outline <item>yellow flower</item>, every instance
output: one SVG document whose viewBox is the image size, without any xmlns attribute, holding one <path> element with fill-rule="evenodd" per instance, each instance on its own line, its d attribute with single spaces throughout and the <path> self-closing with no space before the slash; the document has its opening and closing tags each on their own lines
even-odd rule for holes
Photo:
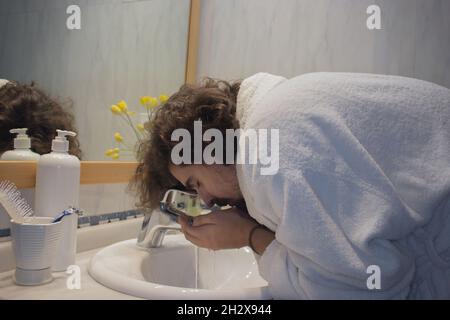
<svg viewBox="0 0 450 320">
<path fill-rule="evenodd" d="M 114 148 L 112 149 L 107 149 L 105 153 L 106 156 L 110 157 L 115 160 L 119 158 L 120 150 L 119 148 Z"/>
<path fill-rule="evenodd" d="M 150 107 L 152 108 L 156 107 L 158 104 L 158 100 L 156 98 L 152 97 L 151 96 Z"/>
<path fill-rule="evenodd" d="M 163 104 L 170 98 L 166 95 L 160 95 L 159 98 L 160 102 Z"/>
<path fill-rule="evenodd" d="M 142 124 L 137 124 L 136 127 L 139 131 L 144 131 L 144 125 Z"/>
<path fill-rule="evenodd" d="M 115 160 L 117 160 L 119 158 L 119 154 L 117 153 L 113 153 L 115 154 L 111 155 L 111 158 Z"/>
<path fill-rule="evenodd" d="M 143 96 L 140 98 L 140 102 L 142 106 L 145 106 L 150 102 L 151 98 L 150 96 Z"/>
<path fill-rule="evenodd" d="M 158 105 L 158 101 L 156 98 L 149 96 L 144 96 L 140 98 L 140 101 L 143 106 L 148 109 L 151 109 L 157 106 Z"/>
<path fill-rule="evenodd" d="M 118 142 L 122 142 L 123 140 L 123 138 L 119 132 L 116 132 L 114 135 L 115 140 Z"/>
<path fill-rule="evenodd" d="M 110 156 L 115 153 L 113 149 L 108 149 L 105 151 L 105 155 L 109 157 Z"/>
<path fill-rule="evenodd" d="M 127 105 L 125 101 L 123 100 L 122 100 L 118 103 L 117 104 L 117 105 L 120 109 L 122 112 L 126 112 L 127 110 Z"/>
<path fill-rule="evenodd" d="M 115 114 L 120 114 L 122 112 L 120 108 L 116 105 L 112 105 L 111 107 L 111 111 Z"/>
</svg>

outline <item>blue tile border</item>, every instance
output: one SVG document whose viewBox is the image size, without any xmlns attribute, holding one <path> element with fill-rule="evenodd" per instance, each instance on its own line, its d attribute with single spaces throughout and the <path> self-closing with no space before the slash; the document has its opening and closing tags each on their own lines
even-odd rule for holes
<svg viewBox="0 0 450 320">
<path fill-rule="evenodd" d="M 0 229 L 0 238 L 3 237 L 9 237 L 10 235 L 10 229 L 8 228 L 6 229 Z"/>
<path fill-rule="evenodd" d="M 98 225 L 104 223 L 109 223 L 129 219 L 130 217 L 135 218 L 143 214 L 138 210 L 129 210 L 127 211 L 109 213 L 98 215 L 88 215 L 79 217 L 78 222 L 78 227 Z"/>
<path fill-rule="evenodd" d="M 78 217 L 78 228 L 82 228 L 88 226 L 93 226 L 106 223 L 113 223 L 113 222 L 126 220 L 132 218 L 136 218 L 141 216 L 144 214 L 139 210 L 136 209 L 132 210 L 117 212 L 109 213 L 98 215 L 86 215 Z M 10 237 L 10 229 L 8 228 L 6 229 L 0 229 L 0 237 Z"/>
</svg>

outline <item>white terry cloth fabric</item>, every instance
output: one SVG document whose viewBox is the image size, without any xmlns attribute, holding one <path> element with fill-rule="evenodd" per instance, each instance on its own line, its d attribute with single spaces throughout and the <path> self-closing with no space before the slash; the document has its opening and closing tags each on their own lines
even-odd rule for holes
<svg viewBox="0 0 450 320">
<path fill-rule="evenodd" d="M 243 80 L 237 100 L 237 112 L 242 128 L 277 128 L 280 136 L 279 171 L 274 175 L 260 175 L 260 164 L 236 165 L 239 184 L 251 216 L 275 232 L 276 238 L 258 258 L 260 274 L 268 281 L 271 294 L 277 299 L 385 299 L 450 298 L 450 90 L 428 82 L 403 77 L 368 74 L 336 73 L 311 73 L 288 79 L 265 73 L 259 73 Z M 380 272 L 380 289 L 376 288 L 377 266 Z"/>
</svg>

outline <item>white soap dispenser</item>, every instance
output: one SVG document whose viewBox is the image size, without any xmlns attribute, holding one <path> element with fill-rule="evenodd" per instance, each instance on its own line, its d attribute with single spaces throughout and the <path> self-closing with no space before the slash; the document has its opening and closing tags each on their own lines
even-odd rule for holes
<svg viewBox="0 0 450 320">
<path fill-rule="evenodd" d="M 1 155 L 0 160 L 17 161 L 36 161 L 39 159 L 40 155 L 30 150 L 31 143 L 30 139 L 26 133 L 28 128 L 17 128 L 9 130 L 10 133 L 17 134 L 14 140 L 14 149 L 5 152 Z M 2 206 L 0 204 L 0 229 L 10 229 L 11 227 L 10 218 Z M 0 237 L 0 242 L 10 240 L 10 237 Z M 0 80 L 0 88 L 1 86 L 1 78 Z"/>
<path fill-rule="evenodd" d="M 18 161 L 37 161 L 40 157 L 40 155 L 30 150 L 31 145 L 31 141 L 27 133 L 27 128 L 17 128 L 15 129 L 11 129 L 9 133 L 18 134 L 14 140 L 14 150 L 5 151 L 0 158 L 1 160 Z"/>
<path fill-rule="evenodd" d="M 78 158 L 68 153 L 69 147 L 69 142 L 65 136 L 74 136 L 77 134 L 71 131 L 57 130 L 57 135 L 52 143 L 52 152 L 41 156 L 37 165 L 35 197 L 35 216 L 55 217 L 65 210 L 70 206 L 78 208 L 80 177 L 80 162 Z M 67 267 L 75 263 L 76 245 L 76 232 L 78 219 L 76 214 L 72 214 L 62 219 L 62 235 L 60 243 L 56 253 L 53 265 L 53 271 L 66 271 Z"/>
</svg>

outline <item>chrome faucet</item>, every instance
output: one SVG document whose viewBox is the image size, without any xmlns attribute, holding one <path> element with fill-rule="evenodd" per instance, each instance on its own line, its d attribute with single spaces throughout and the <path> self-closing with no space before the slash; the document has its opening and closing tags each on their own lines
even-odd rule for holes
<svg viewBox="0 0 450 320">
<path fill-rule="evenodd" d="M 137 242 L 137 246 L 144 248 L 154 248 L 161 247 L 166 233 L 171 232 L 181 232 L 181 227 L 175 221 L 159 210 L 154 210 L 153 212 L 145 214 L 141 229 L 138 235 Z"/>
<path fill-rule="evenodd" d="M 190 215 L 194 212 L 198 213 L 204 209 L 204 205 L 201 200 L 196 194 L 174 189 L 168 189 L 160 203 L 160 210 L 154 210 L 153 212 L 145 214 L 144 220 L 137 240 L 137 245 L 144 248 L 155 248 L 161 246 L 166 233 L 181 232 L 181 228 L 177 221 L 178 216 L 182 214 Z"/>
</svg>

